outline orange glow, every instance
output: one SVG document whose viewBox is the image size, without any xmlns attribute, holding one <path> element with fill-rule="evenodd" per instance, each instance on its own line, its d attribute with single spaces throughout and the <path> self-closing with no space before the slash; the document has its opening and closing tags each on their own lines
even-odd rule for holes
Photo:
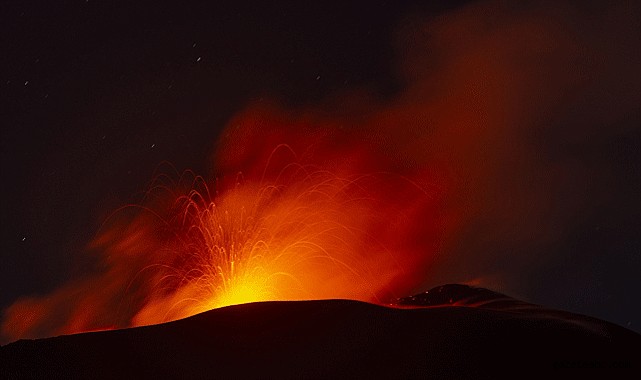
<svg viewBox="0 0 641 380">
<path fill-rule="evenodd" d="M 214 158 L 216 174 L 211 181 L 188 171 L 180 175 L 167 174 L 166 169 L 156 176 L 141 203 L 124 207 L 109 218 L 88 249 L 101 263 L 101 272 L 66 284 L 46 297 L 23 299 L 8 308 L 1 332 L 10 338 L 34 337 L 103 329 L 154 324 L 186 317 L 218 307 L 257 301 L 343 298 L 385 303 L 403 294 L 416 283 L 411 273 L 427 264 L 438 244 L 440 233 L 437 190 L 429 191 L 404 175 L 385 170 L 384 161 L 374 147 L 328 123 L 304 115 L 284 116 L 268 108 L 251 108 L 231 121 Z"/>
<path fill-rule="evenodd" d="M 159 266 L 160 275 L 155 287 L 161 289 L 178 289 L 167 294 L 159 294 L 134 317 L 135 324 L 146 324 L 188 316 L 213 308 L 256 301 L 344 298 L 381 302 L 381 298 L 393 297 L 390 282 L 403 273 L 403 263 L 378 238 L 377 230 L 385 219 L 382 206 L 374 191 L 367 190 L 369 186 L 383 184 L 376 176 L 341 177 L 324 170 L 294 162 L 282 166 L 270 180 L 265 176 L 274 155 L 284 153 L 294 157 L 291 148 L 283 145 L 272 151 L 260 182 L 254 183 L 247 179 L 234 183 L 231 190 L 221 192 L 213 199 L 209 199 L 211 192 L 201 178 L 192 179 L 196 188 L 177 198 L 172 216 L 167 221 L 179 238 L 166 245 L 166 251 L 172 260 Z M 414 196 L 425 195 L 416 187 Z"/>
</svg>

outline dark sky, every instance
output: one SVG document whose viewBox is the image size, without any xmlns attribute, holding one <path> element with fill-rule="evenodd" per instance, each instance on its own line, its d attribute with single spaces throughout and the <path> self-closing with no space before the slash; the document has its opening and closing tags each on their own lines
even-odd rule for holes
<svg viewBox="0 0 641 380">
<path fill-rule="evenodd" d="M 307 4 L 300 2 L 277 6 L 230 1 L 174 2 L 84 1 L 5 1 L 0 7 L 2 56 L 0 66 L 2 202 L 1 206 L 0 307 L 4 308 L 23 295 L 44 294 L 87 269 L 84 249 L 108 214 L 123 204 L 138 201 L 160 161 L 169 161 L 179 169 L 207 173 L 212 170 L 211 156 L 215 141 L 230 117 L 252 102 L 273 98 L 288 107 L 312 106 L 335 94 L 352 89 L 366 90 L 382 100 L 424 96 L 419 83 L 440 83 L 423 72 L 455 76 L 457 69 L 428 70 L 445 62 L 468 62 L 451 58 L 448 54 L 467 57 L 468 47 L 458 49 L 457 41 L 471 41 L 489 27 L 438 28 L 446 37 L 426 48 L 419 42 L 430 38 L 432 29 L 419 26 L 433 22 L 457 26 L 441 17 L 464 10 L 467 2 L 361 1 Z M 611 10 L 609 2 L 575 2 L 555 12 L 577 53 L 555 52 L 550 57 L 522 56 L 517 66 L 529 75 L 524 83 L 545 113 L 535 108 L 527 115 L 533 127 L 525 129 L 532 162 L 517 167 L 532 169 L 532 178 L 548 178 L 549 163 L 566 162 L 549 200 L 551 212 L 545 224 L 523 227 L 547 236 L 524 238 L 518 233 L 496 231 L 506 228 L 500 212 L 471 217 L 450 249 L 457 251 L 449 266 L 424 284 L 468 280 L 498 266 L 509 284 L 501 287 L 533 302 L 604 318 L 640 331 L 641 313 L 637 303 L 641 281 L 640 164 L 639 91 L 639 6 L 614 2 L 624 10 Z M 503 188 L 514 186 L 516 208 L 524 210 L 529 198 L 518 194 L 528 186 L 526 177 L 508 174 L 515 165 L 506 155 L 497 167 Z M 559 87 L 543 75 L 531 81 L 539 72 L 567 77 L 559 67 L 580 73 L 573 84 Z M 520 42 L 487 37 L 488 46 L 520 46 Z M 480 261 L 465 259 L 476 251 L 504 252 Z M 499 14 L 508 25 L 512 14 L 528 11 L 510 9 Z M 513 261 L 508 253 L 516 249 L 530 259 Z M 495 5 L 481 4 L 489 21 Z M 539 101 L 553 92 L 555 103 Z M 546 6 L 536 6 L 532 12 L 548 12 Z M 551 83 L 540 87 L 529 83 Z"/>
</svg>

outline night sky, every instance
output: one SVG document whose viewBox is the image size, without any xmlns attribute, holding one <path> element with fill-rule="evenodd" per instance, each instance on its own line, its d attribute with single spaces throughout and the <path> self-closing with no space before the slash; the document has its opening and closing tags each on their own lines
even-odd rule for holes
<svg viewBox="0 0 641 380">
<path fill-rule="evenodd" d="M 641 332 L 641 308 L 637 305 L 641 279 L 641 127 L 641 11 L 636 2 L 524 2 L 518 6 L 505 2 L 423 1 L 352 1 L 339 4 L 294 2 L 277 6 L 231 1 L 170 2 L 82 1 L 5 1 L 0 7 L 1 190 L 0 308 L 5 308 L 22 296 L 46 294 L 69 279 L 95 270 L 85 248 L 107 216 L 122 204 L 138 202 L 160 162 L 208 175 L 216 170 L 211 158 L 219 136 L 230 119 L 251 104 L 272 101 L 286 109 L 327 108 L 327 99 L 346 93 L 366 93 L 365 113 L 376 112 L 378 120 L 398 116 L 399 125 L 414 123 L 410 133 L 390 144 L 393 151 L 428 150 L 433 161 L 444 162 L 453 178 L 471 178 L 452 183 L 453 202 L 476 202 L 477 209 L 467 212 L 443 249 L 443 257 L 416 288 L 417 292 L 442 283 L 473 281 L 539 304 L 599 317 Z M 477 77 L 491 83 L 477 105 L 493 110 L 484 120 L 494 132 L 481 138 L 462 129 L 434 127 L 440 132 L 422 134 L 423 105 L 455 88 L 475 87 Z M 476 154 L 486 154 L 493 169 L 473 169 Z M 435 124 L 456 111 L 440 111 Z M 470 196 L 474 188 L 483 188 L 483 196 Z M 441 104 L 449 104 L 459 98 L 454 94 Z M 518 82 L 514 88 L 492 84 Z M 502 128 L 492 129 L 494 119 Z M 466 108 L 465 95 L 459 107 Z"/>
</svg>

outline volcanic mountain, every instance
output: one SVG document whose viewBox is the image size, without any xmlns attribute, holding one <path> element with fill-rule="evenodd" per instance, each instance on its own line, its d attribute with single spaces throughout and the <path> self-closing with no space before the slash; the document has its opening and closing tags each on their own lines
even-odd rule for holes
<svg viewBox="0 0 641 380">
<path fill-rule="evenodd" d="M 394 304 L 384 306 L 349 300 L 331 300 L 253 303 L 220 308 L 170 323 L 120 330 L 85 333 L 34 340 L 22 340 L 0 347 L 0 378 L 245 378 L 249 377 L 276 378 L 526 378 L 544 375 L 572 376 L 596 371 L 622 378 L 641 371 L 641 335 L 621 327 L 597 319 L 529 304 L 486 289 L 452 284 L 438 287 L 422 294 L 400 299 Z"/>
</svg>

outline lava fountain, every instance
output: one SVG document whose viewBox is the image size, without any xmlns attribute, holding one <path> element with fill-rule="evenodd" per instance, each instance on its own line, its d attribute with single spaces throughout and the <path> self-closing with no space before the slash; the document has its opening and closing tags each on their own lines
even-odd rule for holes
<svg viewBox="0 0 641 380">
<path fill-rule="evenodd" d="M 437 188 L 426 189 L 413 178 L 385 167 L 385 157 L 360 137 L 325 123 L 311 123 L 304 117 L 282 117 L 263 108 L 251 108 L 231 122 L 219 144 L 215 158 L 217 175 L 209 180 L 190 171 L 179 174 L 163 168 L 154 178 L 141 202 L 123 207 L 112 214 L 103 225 L 87 251 L 96 259 L 98 270 L 64 285 L 47 296 L 20 299 L 6 311 L 1 333 L 10 339 L 43 336 L 160 323 L 185 317 L 218 307 L 257 301 L 343 298 L 382 303 L 406 294 L 418 283 L 413 277 L 428 264 L 437 248 L 441 229 Z"/>
<path fill-rule="evenodd" d="M 253 183 L 240 176 L 227 189 L 215 194 L 201 177 L 186 172 L 178 183 L 190 182 L 192 189 L 177 197 L 168 217 L 161 218 L 175 236 L 164 250 L 165 262 L 151 266 L 161 274 L 156 286 L 160 290 L 135 318 L 138 323 L 148 323 L 187 316 L 217 307 L 256 301 L 344 298 L 381 302 L 381 297 L 390 297 L 389 281 L 403 272 L 403 266 L 395 255 L 374 235 L 375 223 L 383 220 L 376 197 L 367 189 L 380 182 L 376 175 L 342 177 L 322 169 L 293 162 L 281 168 L 276 178 Z M 283 150 L 295 157 L 287 145 L 274 148 L 273 155 Z M 166 296 L 163 289 L 175 289 Z M 161 185 L 154 189 L 167 189 Z"/>
</svg>

